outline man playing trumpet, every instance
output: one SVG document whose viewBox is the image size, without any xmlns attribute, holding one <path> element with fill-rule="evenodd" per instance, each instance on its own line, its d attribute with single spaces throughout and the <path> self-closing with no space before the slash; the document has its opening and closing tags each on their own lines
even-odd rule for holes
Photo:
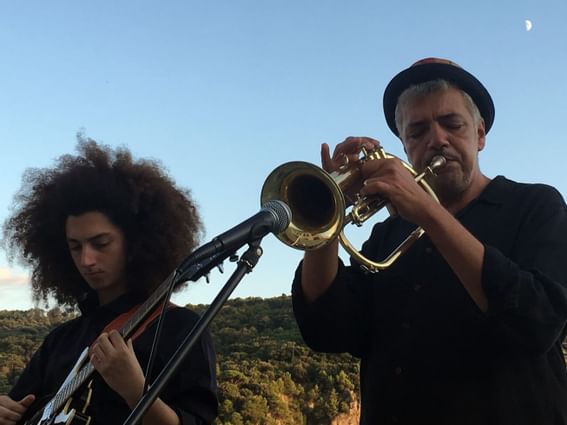
<svg viewBox="0 0 567 425">
<path fill-rule="evenodd" d="M 349 352 L 361 359 L 361 424 L 509 425 L 567 424 L 567 373 L 561 346 L 567 332 L 567 239 L 567 207 L 558 191 L 548 185 L 516 183 L 501 176 L 491 179 L 481 172 L 478 159 L 494 119 L 494 107 L 489 92 L 474 76 L 450 61 L 432 58 L 419 61 L 393 78 L 384 92 L 384 110 L 389 127 L 400 139 L 411 165 L 421 173 L 438 154 L 444 157 L 447 163 L 428 180 L 440 200 L 440 204 L 426 193 L 397 159 L 366 161 L 360 166 L 363 179 L 362 196 L 378 195 L 393 204 L 398 214 L 375 226 L 361 253 L 369 259 L 382 260 L 418 225 L 427 233 L 391 267 L 376 274 L 364 273 L 354 259 L 348 267 L 339 260 L 337 240 L 315 251 L 307 251 L 295 277 L 292 291 L 295 315 L 306 343 L 318 351 Z M 321 151 L 323 168 L 329 172 L 337 170 L 345 161 L 357 161 L 361 148 L 374 149 L 379 142 L 366 137 L 350 137 L 336 147 L 331 157 L 329 147 L 324 143 Z"/>
</svg>

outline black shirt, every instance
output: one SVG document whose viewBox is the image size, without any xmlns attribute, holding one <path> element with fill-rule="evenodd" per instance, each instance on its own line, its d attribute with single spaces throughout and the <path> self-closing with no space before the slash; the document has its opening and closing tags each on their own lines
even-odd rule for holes
<svg viewBox="0 0 567 425">
<path fill-rule="evenodd" d="M 46 403 L 55 394 L 71 370 L 83 349 L 91 344 L 114 318 L 130 309 L 140 301 L 127 294 L 108 304 L 100 307 L 92 299 L 81 305 L 82 316 L 56 327 L 46 338 L 8 395 L 17 401 L 31 392 Z M 206 332 L 195 345 L 183 365 L 159 397 L 177 412 L 183 425 L 208 424 L 212 422 L 217 413 L 215 362 L 215 355 L 210 335 Z M 199 318 L 197 314 L 185 308 L 175 307 L 167 311 L 163 325 L 159 347 L 153 369 L 154 380 Z M 95 373 L 92 398 L 89 408 L 92 425 L 122 424 L 132 411 L 120 396 L 108 387 L 101 377 Z M 147 363 L 157 321 L 155 320 L 133 342 L 136 355 L 144 372 Z"/>
<path fill-rule="evenodd" d="M 423 237 L 388 270 L 372 275 L 364 275 L 354 263 L 349 267 L 340 264 L 336 280 L 325 294 L 310 305 L 305 302 L 301 292 L 299 268 L 292 291 L 296 317 L 306 343 L 316 350 L 330 352 L 349 352 L 361 358 L 361 424 L 462 425 L 567 425 L 567 373 L 561 345 L 567 331 L 567 210 L 561 195 L 550 186 L 519 184 L 498 176 L 486 187 L 481 196 L 455 216 L 485 247 L 482 275 L 482 284 L 488 299 L 488 312 L 481 312 L 450 268 L 427 237 Z M 376 226 L 362 250 L 363 254 L 376 261 L 383 260 L 415 226 L 398 217 L 392 217 Z"/>
</svg>

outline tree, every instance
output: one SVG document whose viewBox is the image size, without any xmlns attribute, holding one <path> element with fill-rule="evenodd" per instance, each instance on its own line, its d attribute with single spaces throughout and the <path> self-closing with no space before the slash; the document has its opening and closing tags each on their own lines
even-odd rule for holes
<svg viewBox="0 0 567 425">
<path fill-rule="evenodd" d="M 263 397 L 258 395 L 253 395 L 245 401 L 241 414 L 247 423 L 249 423 L 252 425 L 258 425 L 263 424 L 265 419 L 269 413 L 267 400 Z"/>
</svg>

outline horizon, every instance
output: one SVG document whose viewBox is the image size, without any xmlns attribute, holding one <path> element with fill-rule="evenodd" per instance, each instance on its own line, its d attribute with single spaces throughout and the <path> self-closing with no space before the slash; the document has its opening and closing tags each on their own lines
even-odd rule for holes
<svg viewBox="0 0 567 425">
<path fill-rule="evenodd" d="M 51 167 L 55 158 L 75 152 L 77 132 L 112 147 L 127 146 L 136 158 L 158 159 L 180 187 L 188 188 L 198 205 L 205 228 L 204 243 L 256 213 L 260 207 L 260 187 L 270 172 L 284 162 L 300 160 L 319 165 L 319 146 L 324 141 L 332 147 L 350 135 L 378 138 L 387 151 L 405 160 L 402 146 L 386 125 L 381 106 L 383 90 L 394 75 L 423 57 L 449 58 L 477 77 L 493 96 L 497 114 L 480 159 L 481 168 L 488 177 L 503 175 L 516 181 L 552 184 L 565 198 L 567 187 L 562 161 L 567 155 L 567 145 L 560 139 L 567 110 L 567 85 L 562 72 L 567 66 L 565 51 L 567 3 L 554 0 L 491 3 L 487 0 L 457 6 L 449 1 L 390 3 L 363 0 L 351 4 L 330 0 L 271 2 L 221 0 L 210 4 L 172 0 L 160 5 L 149 1 L 80 3 L 64 0 L 48 3 L 32 0 L 24 3 L 4 4 L 0 16 L 0 45 L 5 56 L 0 81 L 2 91 L 0 137 L 3 149 L 3 178 L 0 182 L 0 222 L 6 220 L 25 169 Z M 292 277 L 303 253 L 287 247 L 270 234 L 263 242 L 264 254 L 256 267 L 237 287 L 232 297 L 269 297 L 290 293 Z M 9 261 L 0 249 L 0 309 L 32 307 L 28 269 Z M 213 271 L 210 285 L 201 279 L 175 298 L 179 303 L 210 304 L 233 269 L 227 262 L 225 275 Z M 357 246 L 371 230 L 366 226 L 354 238 Z"/>
</svg>

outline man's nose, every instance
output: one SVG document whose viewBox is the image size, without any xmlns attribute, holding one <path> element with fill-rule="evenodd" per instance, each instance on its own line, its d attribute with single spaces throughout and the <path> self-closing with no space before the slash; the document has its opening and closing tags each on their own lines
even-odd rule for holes
<svg viewBox="0 0 567 425">
<path fill-rule="evenodd" d="M 443 128 L 444 127 L 435 121 L 430 127 L 428 144 L 431 149 L 440 150 L 444 147 L 449 146 L 448 132 Z"/>
<path fill-rule="evenodd" d="M 80 262 L 81 266 L 85 267 L 89 267 L 94 265 L 96 263 L 96 259 L 95 250 L 91 247 L 88 245 L 84 245 L 81 251 L 81 255 Z"/>
</svg>

